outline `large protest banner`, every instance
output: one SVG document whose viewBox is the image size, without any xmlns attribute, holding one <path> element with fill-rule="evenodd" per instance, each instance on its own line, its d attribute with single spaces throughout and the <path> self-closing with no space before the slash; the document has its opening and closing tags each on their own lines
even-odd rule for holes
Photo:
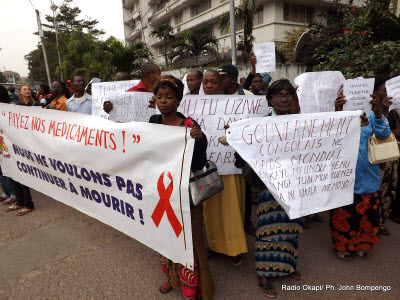
<svg viewBox="0 0 400 300">
<path fill-rule="evenodd" d="M 18 181 L 107 224 L 148 246 L 175 262 L 193 269 L 193 253 L 188 185 L 194 142 L 187 128 L 137 122 L 131 123 L 118 123 L 87 115 L 49 110 L 44 110 L 5 104 L 0 104 L 1 166 L 7 175 Z"/>
<path fill-rule="evenodd" d="M 268 111 L 268 104 L 265 97 L 261 96 L 243 95 L 185 95 L 177 110 L 187 117 L 191 117 L 198 122 L 201 128 L 206 135 L 208 140 L 208 146 L 207 155 L 208 159 L 216 163 L 220 175 L 239 174 L 242 172 L 234 166 L 234 151 L 231 147 L 220 144 L 218 138 L 225 135 L 225 131 L 224 126 L 243 119 L 265 116 Z"/>
<path fill-rule="evenodd" d="M 353 203 L 353 195 L 356 165 L 358 153 L 360 134 L 360 117 L 361 111 L 350 111 L 300 115 L 290 115 L 243 120 L 232 124 L 227 132 L 227 141 L 253 169 L 292 219 L 346 205 Z"/>
<path fill-rule="evenodd" d="M 118 81 L 108 82 L 92 83 L 92 115 L 108 119 L 108 115 L 103 109 L 103 104 L 105 101 L 112 100 L 120 93 L 124 92 L 130 88 L 138 84 L 140 80 L 131 80 L 127 81 Z"/>
<path fill-rule="evenodd" d="M 109 114 L 109 119 L 113 121 L 124 122 L 130 122 L 134 121 L 141 122 L 148 122 L 151 116 L 157 113 L 155 109 L 149 107 L 149 102 L 152 98 L 154 94 L 153 93 L 135 92 L 123 92 L 118 94 L 117 94 L 115 98 L 110 101 L 113 103 L 113 108 Z"/>
<path fill-rule="evenodd" d="M 334 111 L 334 102 L 338 95 L 339 86 L 346 80 L 340 71 L 327 71 L 325 72 L 314 72 L 304 73 L 295 78 L 294 83 L 298 86 L 297 93 L 299 101 L 299 105 L 302 113 L 330 112 Z"/>
</svg>

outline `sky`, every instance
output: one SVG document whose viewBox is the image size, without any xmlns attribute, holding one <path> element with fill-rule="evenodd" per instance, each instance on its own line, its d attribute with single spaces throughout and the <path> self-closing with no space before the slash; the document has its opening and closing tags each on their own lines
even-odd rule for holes
<svg viewBox="0 0 400 300">
<path fill-rule="evenodd" d="M 24 56 L 36 48 L 39 38 L 38 36 L 33 34 L 37 29 L 36 15 L 33 6 L 41 12 L 41 21 L 45 24 L 45 14 L 52 15 L 50 8 L 50 0 L 0 0 L 0 11 L 2 12 L 0 20 L 0 71 L 12 71 L 17 72 L 22 76 L 28 76 L 29 71 Z M 76 0 L 71 3 L 72 7 L 78 6 L 81 10 L 81 18 L 89 17 L 100 21 L 95 28 L 102 29 L 107 33 L 102 37 L 105 39 L 112 35 L 121 40 L 124 38 L 122 12 L 122 0 Z M 52 0 L 57 5 L 61 4 L 63 0 Z"/>
</svg>

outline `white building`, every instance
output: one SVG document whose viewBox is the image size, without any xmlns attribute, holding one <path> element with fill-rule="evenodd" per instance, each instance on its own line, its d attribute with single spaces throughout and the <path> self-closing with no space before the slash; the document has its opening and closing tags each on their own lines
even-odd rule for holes
<svg viewBox="0 0 400 300">
<path fill-rule="evenodd" d="M 164 63 L 163 53 L 164 49 L 163 42 L 150 36 L 150 32 L 158 25 L 168 23 L 174 28 L 173 35 L 187 29 L 195 29 L 202 26 L 209 25 L 212 29 L 212 33 L 217 39 L 219 43 L 219 49 L 221 53 L 230 51 L 231 40 L 229 32 L 221 34 L 218 28 L 218 22 L 221 15 L 229 11 L 229 0 L 122 0 L 125 38 L 128 43 L 139 40 L 144 41 L 149 45 L 155 57 L 157 63 Z M 301 26 L 314 20 L 324 22 L 319 12 L 326 11 L 332 4 L 334 0 L 260 0 L 259 10 L 254 19 L 253 35 L 256 43 L 273 41 L 278 42 L 284 42 L 284 32 L 292 28 Z M 237 24 L 237 42 L 243 33 L 243 24 Z M 358 6 L 362 5 L 362 0 L 355 0 L 354 5 Z M 240 0 L 235 0 L 235 5 L 239 6 Z M 347 0 L 340 0 L 345 4 Z"/>
</svg>

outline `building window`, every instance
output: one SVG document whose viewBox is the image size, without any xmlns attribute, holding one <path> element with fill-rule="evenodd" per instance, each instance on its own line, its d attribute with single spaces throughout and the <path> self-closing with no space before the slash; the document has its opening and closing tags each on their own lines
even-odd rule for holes
<svg viewBox="0 0 400 300">
<path fill-rule="evenodd" d="M 254 26 L 259 25 L 264 23 L 264 13 L 263 15 L 264 11 L 263 8 L 265 7 L 261 6 L 258 11 L 254 16 L 253 22 Z"/>
<path fill-rule="evenodd" d="M 300 5 L 296 5 L 288 3 L 284 3 L 284 21 L 287 21 L 301 23 L 308 23 L 312 22 L 313 9 L 312 8 Z"/>
<path fill-rule="evenodd" d="M 183 22 L 183 11 L 182 11 L 176 15 L 175 16 L 175 25 L 177 25 Z"/>
<path fill-rule="evenodd" d="M 211 8 L 211 0 L 207 0 L 200 2 L 195 5 L 191 6 L 191 17 L 197 16 L 198 15 L 202 13 Z"/>
</svg>

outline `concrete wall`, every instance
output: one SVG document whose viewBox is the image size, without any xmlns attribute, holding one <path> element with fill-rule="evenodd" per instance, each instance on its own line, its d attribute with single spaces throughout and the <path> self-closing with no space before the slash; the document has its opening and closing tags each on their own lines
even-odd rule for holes
<svg viewBox="0 0 400 300">
<path fill-rule="evenodd" d="M 298 64 L 278 64 L 275 72 L 268 73 L 271 75 L 273 81 L 283 78 L 289 79 L 294 85 L 294 78 L 301 74 L 305 72 L 305 66 Z M 161 72 L 165 75 L 169 74 L 181 79 L 187 74 L 189 69 L 183 68 L 185 69 L 179 69 Z M 251 70 L 251 66 L 240 66 L 238 67 L 239 71 L 239 78 L 243 77 L 247 77 Z M 208 68 L 211 69 L 213 68 Z"/>
</svg>

